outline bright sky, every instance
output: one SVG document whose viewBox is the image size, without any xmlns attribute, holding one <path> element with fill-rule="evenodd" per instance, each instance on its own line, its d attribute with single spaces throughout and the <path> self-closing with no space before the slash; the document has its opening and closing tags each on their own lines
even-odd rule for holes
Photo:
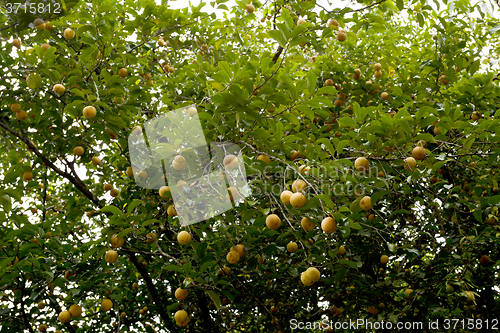
<svg viewBox="0 0 500 333">
<path fill-rule="evenodd" d="M 348 6 L 354 9 L 362 8 L 364 5 L 357 4 L 350 1 L 335 0 L 331 1 L 325 0 L 316 0 L 316 3 L 324 7 L 329 10 L 336 8 L 342 8 Z M 500 18 L 500 12 L 497 7 L 494 6 L 492 1 L 471 0 L 472 3 L 483 3 L 482 7 L 484 12 L 489 12 L 492 16 L 496 18 Z M 176 9 L 186 8 L 186 0 L 174 0 L 168 2 L 169 7 Z M 229 0 L 228 2 L 224 3 L 229 9 L 237 3 L 233 0 Z M 437 8 L 435 2 L 427 0 L 427 4 L 436 10 Z M 208 1 L 195 0 L 193 1 L 189 1 L 190 4 L 197 5 L 202 2 L 206 2 Z M 445 4 L 440 0 L 440 8 L 441 12 L 445 7 Z M 213 9 L 208 2 L 204 9 L 207 12 L 209 8 Z M 222 17 L 222 11 L 216 11 L 216 15 L 219 17 Z M 447 1 L 450 4 L 454 2 L 454 0 Z M 156 0 L 157 3 L 161 3 L 161 0 Z M 317 10 L 322 10 L 319 6 Z M 479 14 L 476 15 L 473 16 L 479 17 Z"/>
</svg>

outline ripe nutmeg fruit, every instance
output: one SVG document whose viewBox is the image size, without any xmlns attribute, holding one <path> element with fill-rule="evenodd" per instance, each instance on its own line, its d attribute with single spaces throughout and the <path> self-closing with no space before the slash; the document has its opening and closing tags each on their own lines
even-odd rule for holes
<svg viewBox="0 0 500 333">
<path fill-rule="evenodd" d="M 347 36 L 345 31 L 343 30 L 339 30 L 337 34 L 337 40 L 341 42 L 345 41 Z"/>
</svg>

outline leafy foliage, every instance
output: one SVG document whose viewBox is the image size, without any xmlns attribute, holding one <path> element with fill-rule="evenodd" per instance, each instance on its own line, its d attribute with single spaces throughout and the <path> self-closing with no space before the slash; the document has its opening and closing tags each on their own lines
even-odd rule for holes
<svg viewBox="0 0 500 333">
<path fill-rule="evenodd" d="M 1 158 L 0 221 L 0 332 L 36 331 L 41 325 L 67 332 L 130 332 L 241 332 L 287 332 L 292 320 L 313 323 L 326 319 L 334 323 L 363 317 L 371 321 L 420 322 L 446 318 L 490 320 L 499 311 L 499 217 L 500 93 L 498 67 L 500 22 L 478 4 L 461 1 L 430 4 L 420 1 L 360 1 L 357 8 L 334 8 L 319 1 L 253 2 L 253 13 L 242 0 L 230 9 L 222 0 L 211 2 L 222 18 L 199 4 L 176 10 L 152 1 L 104 1 L 81 2 L 67 15 L 50 23 L 54 28 L 20 30 L 2 29 L 0 80 L 0 152 Z M 252 196 L 222 215 L 184 228 L 168 209 L 172 197 L 138 187 L 129 176 L 128 136 L 134 127 L 167 111 L 195 104 L 208 142 L 234 142 L 242 147 Z M 282 203 L 279 195 L 298 179 L 305 181 L 306 204 L 301 208 Z M 110 264 L 104 260 L 114 234 L 125 240 L 116 263 Z M 82 316 L 61 324 L 57 315 L 76 303 L 83 308 Z M 425 157 L 412 169 L 405 160 L 416 146 L 425 146 Z M 301 273 L 315 266 L 322 276 L 308 287 L 301 280 Z M 236 244 L 244 244 L 244 254 L 236 264 L 229 264 L 225 257 Z M 275 231 L 265 225 L 268 214 L 278 214 L 282 225 Z M 324 233 L 320 225 L 325 217 L 335 218 L 335 232 Z M 173 318 L 177 310 L 185 310 L 190 318 L 185 329 Z M 178 244 L 177 233 L 187 229 L 194 239 L 187 245 Z M 365 156 L 369 162 L 369 172 L 356 171 L 355 159 Z M 189 289 L 185 301 L 175 298 L 176 288 Z M 96 110 L 95 118 L 83 116 L 83 108 L 92 105 Z M 371 197 L 372 208 L 365 211 L 360 202 L 365 195 Z M 105 298 L 114 302 L 111 311 L 103 311 L 100 304 Z M 316 226 L 308 232 L 300 224 L 306 217 Z M 69 40 L 62 33 L 70 26 L 77 34 Z M 17 37 L 23 44 L 18 48 L 5 40 Z M 298 243 L 297 252 L 287 252 L 288 242 Z M 337 40 L 338 29 L 346 30 L 346 41 Z M 119 190 L 111 195 L 103 188 L 106 183 Z M 72 154 L 76 146 L 85 148 L 82 157 Z M 55 84 L 63 84 L 66 90 L 60 94 L 53 90 Z M 380 264 L 382 254 L 389 256 L 388 264 Z M 128 69 L 128 75 L 118 75 L 121 68 Z M 373 68 L 380 63 L 380 74 Z"/>
</svg>

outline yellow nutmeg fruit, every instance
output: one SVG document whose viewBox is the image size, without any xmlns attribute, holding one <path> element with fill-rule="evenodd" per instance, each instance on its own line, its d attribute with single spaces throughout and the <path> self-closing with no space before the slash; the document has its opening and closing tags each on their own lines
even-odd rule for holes
<svg viewBox="0 0 500 333">
<path fill-rule="evenodd" d="M 101 304 L 101 309 L 105 312 L 109 311 L 113 306 L 113 302 L 109 299 L 104 299 Z"/>
<path fill-rule="evenodd" d="M 63 323 L 68 323 L 71 319 L 71 315 L 69 311 L 63 311 L 59 313 L 58 320 Z"/>
</svg>

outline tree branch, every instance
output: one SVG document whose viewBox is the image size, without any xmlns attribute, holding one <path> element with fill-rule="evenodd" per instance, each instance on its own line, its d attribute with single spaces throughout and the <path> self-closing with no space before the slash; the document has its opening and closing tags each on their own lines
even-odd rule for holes
<svg viewBox="0 0 500 333">
<path fill-rule="evenodd" d="M 31 333 L 35 333 L 26 314 L 25 308 L 25 304 L 23 299 L 24 295 L 23 290 L 24 292 L 24 282 L 21 291 L 20 301 L 21 309 L 21 314 L 25 325 L 29 331 Z M 23 276 L 23 283 L 24 281 L 24 274 Z"/>
<path fill-rule="evenodd" d="M 100 203 L 98 199 L 86 186 L 78 177 L 74 177 L 69 173 L 60 169 L 51 162 L 48 158 L 44 156 L 30 140 L 28 137 L 24 137 L 21 133 L 10 128 L 9 126 L 2 122 L 0 122 L 0 127 L 2 128 L 22 141 L 33 151 L 33 153 L 43 160 L 44 163 L 58 174 L 63 177 L 67 179 L 81 192 L 91 201 L 98 207 L 102 208 L 104 205 Z"/>
<path fill-rule="evenodd" d="M 153 299 L 154 303 L 158 306 L 158 310 L 159 314 L 166 326 L 169 331 L 178 331 L 173 325 L 166 311 L 166 308 L 162 302 L 156 288 L 147 271 L 143 265 L 140 262 L 139 263 L 134 251 L 128 250 L 122 248 L 122 251 L 126 252 L 130 259 L 130 260 L 134 265 L 142 277 L 145 282 L 148 289 Z"/>
<path fill-rule="evenodd" d="M 174 26 L 167 29 L 161 30 L 154 34 L 153 37 L 157 37 L 162 34 L 169 31 L 180 29 L 182 28 L 198 22 L 198 17 L 197 19 L 193 21 L 183 25 L 174 25 Z M 131 52 L 140 47 L 151 40 L 153 38 L 150 38 L 145 40 L 139 44 L 135 46 L 129 51 L 127 52 Z M 212 14 L 208 14 L 201 18 L 201 20 L 202 20 L 210 16 Z"/>
<path fill-rule="evenodd" d="M 344 10 L 329 11 L 323 6 L 317 3 L 315 4 L 329 14 L 334 13 L 339 14 L 337 13 L 343 12 L 343 14 L 354 12 L 358 12 L 363 11 L 370 8 L 375 6 L 388 0 L 379 0 L 379 1 L 366 6 L 359 9 L 352 9 L 348 11 L 344 12 L 342 11 Z"/>
<path fill-rule="evenodd" d="M 62 312 L 62 308 L 60 307 L 58 302 L 54 299 L 50 297 L 49 298 L 50 302 L 53 304 L 57 312 L 58 313 Z M 69 322 L 64 324 L 67 329 L 70 333 L 76 333 L 76 332 L 72 325 Z"/>
<path fill-rule="evenodd" d="M 283 50 L 284 49 L 280 46 L 279 46 L 276 52 L 273 57 L 273 63 L 276 63 Z"/>
<path fill-rule="evenodd" d="M 199 299 L 200 310 L 201 310 L 203 320 L 203 324 L 204 332 L 209 333 L 213 333 L 212 321 L 210 316 L 210 312 L 209 312 L 207 300 L 205 296 L 204 291 L 198 290 L 197 293 L 196 293 Z"/>
<path fill-rule="evenodd" d="M 8 26 L 6 26 L 2 28 L 0 28 L 0 31 L 2 31 L 13 27 L 18 25 L 20 23 L 16 22 Z"/>
</svg>

